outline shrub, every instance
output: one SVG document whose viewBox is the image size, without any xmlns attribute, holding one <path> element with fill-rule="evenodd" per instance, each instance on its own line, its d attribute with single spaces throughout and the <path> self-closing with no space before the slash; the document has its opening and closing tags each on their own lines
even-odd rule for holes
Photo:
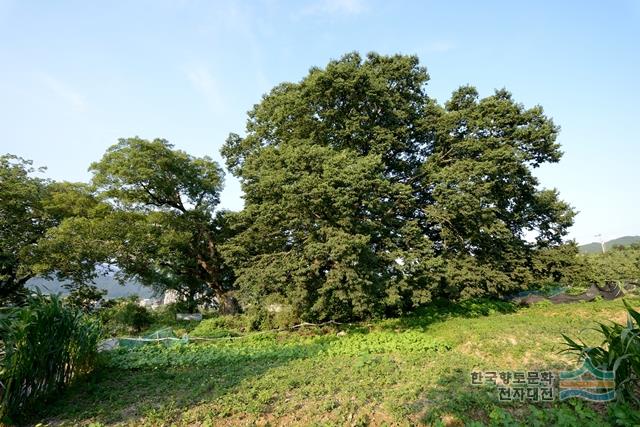
<svg viewBox="0 0 640 427">
<path fill-rule="evenodd" d="M 272 321 L 271 322 L 273 326 L 278 329 L 284 329 L 289 328 L 295 325 L 298 321 L 298 314 L 289 305 L 285 305 L 280 309 L 282 310 L 270 313 Z"/>
<path fill-rule="evenodd" d="M 599 322 L 596 330 L 602 336 L 603 340 L 599 346 L 588 346 L 583 341 L 579 343 L 564 335 L 567 348 L 563 351 L 578 354 L 580 358 L 589 358 L 594 366 L 602 369 L 615 371 L 615 379 L 618 398 L 622 400 L 631 400 L 640 405 L 639 393 L 640 389 L 640 313 L 632 308 L 628 303 L 624 301 L 628 314 L 628 319 L 626 325 L 619 324 L 614 322 L 609 326 Z"/>
<path fill-rule="evenodd" d="M 196 337 L 218 338 L 223 337 L 227 337 L 240 336 L 237 332 L 225 327 L 225 319 L 215 318 L 207 319 L 202 321 L 191 331 L 190 335 Z"/>
<path fill-rule="evenodd" d="M 206 334 L 212 333 L 219 336 L 219 332 L 213 332 L 216 331 L 228 331 L 232 334 L 246 330 L 246 325 L 247 321 L 245 316 L 237 315 L 222 315 L 202 320 L 191 333 L 197 336 L 211 336 Z"/>
<path fill-rule="evenodd" d="M 151 325 L 153 318 L 150 312 L 146 308 L 139 305 L 136 298 L 127 298 L 114 301 L 108 307 L 104 308 L 100 311 L 100 317 L 105 327 L 111 335 L 115 335 L 123 333 L 127 333 L 140 332 L 142 329 Z"/>
<path fill-rule="evenodd" d="M 268 299 L 258 306 L 253 306 L 246 310 L 243 316 L 245 320 L 246 330 L 259 330 L 286 329 L 300 322 L 300 313 L 295 310 L 290 304 L 284 303 L 277 299 Z"/>
<path fill-rule="evenodd" d="M 636 280 L 640 279 L 640 244 L 636 244 L 625 247 L 617 246 L 603 254 L 599 254 L 587 255 L 588 265 L 590 268 L 591 280 L 597 283 L 605 283 L 613 281 Z"/>
<path fill-rule="evenodd" d="M 178 304 L 174 303 L 169 303 L 171 304 L 162 305 L 152 312 L 153 321 L 157 324 L 168 325 L 173 325 L 177 324 L 176 314 L 182 312 Z"/>
<path fill-rule="evenodd" d="M 245 321 L 246 329 L 250 331 L 266 330 L 273 329 L 272 319 L 269 312 L 265 308 L 261 307 L 252 307 L 251 309 L 247 310 L 243 317 Z"/>
<path fill-rule="evenodd" d="M 0 379 L 2 387 L 0 401 L 0 416 L 6 421 L 25 413 L 25 410 L 36 402 L 47 397 L 64 387 L 79 375 L 90 371 L 94 366 L 97 344 L 101 332 L 99 323 L 83 314 L 80 310 L 64 305 L 58 296 L 45 296 L 38 294 L 29 299 L 25 307 L 9 309 L 3 312 L 0 332 L 5 355 L 0 362 Z"/>
</svg>

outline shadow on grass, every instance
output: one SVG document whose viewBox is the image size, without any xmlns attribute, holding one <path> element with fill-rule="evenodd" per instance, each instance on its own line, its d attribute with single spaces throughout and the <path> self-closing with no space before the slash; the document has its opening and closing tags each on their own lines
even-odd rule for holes
<svg viewBox="0 0 640 427">
<path fill-rule="evenodd" d="M 28 421 L 32 423 L 42 422 L 54 424 L 64 422 L 73 425 L 95 422 L 107 424 L 119 422 L 128 423 L 140 423 L 143 418 L 150 424 L 160 424 L 170 422 L 187 409 L 203 402 L 211 402 L 234 391 L 244 381 L 260 377 L 269 371 L 299 359 L 311 358 L 330 347 L 331 343 L 337 339 L 334 328 L 322 331 L 321 336 L 311 342 L 303 343 L 281 342 L 277 336 L 261 335 L 250 336 L 232 345 L 195 345 L 166 349 L 162 347 L 150 346 L 128 352 L 116 352 L 109 356 L 107 361 L 90 376 L 74 385 L 29 416 Z M 412 329 L 424 329 L 434 323 L 457 317 L 470 318 L 485 316 L 495 313 L 514 313 L 518 308 L 508 302 L 485 300 L 452 305 L 437 302 L 407 317 L 382 321 L 376 325 L 383 330 Z M 319 331 L 296 331 L 296 337 L 317 336 Z"/>
<path fill-rule="evenodd" d="M 178 360 L 185 348 L 162 349 L 158 346 L 157 353 L 175 351 L 178 362 L 167 359 L 154 366 L 145 366 L 139 369 L 123 368 L 116 366 L 111 367 L 105 362 L 89 376 L 77 382 L 65 391 L 47 402 L 24 420 L 29 424 L 44 423 L 58 424 L 63 423 L 74 425 L 93 423 L 109 424 L 121 422 L 139 424 L 143 417 L 147 423 L 156 424 L 169 423 L 190 407 L 206 401 L 212 401 L 230 392 L 244 380 L 261 376 L 271 369 L 284 365 L 296 359 L 311 357 L 325 347 L 324 343 L 315 343 L 309 345 L 289 346 L 281 352 L 274 348 L 253 353 L 239 351 L 216 359 L 195 360 L 191 363 Z M 192 352 L 207 355 L 216 348 L 194 345 Z M 120 356 L 124 355 L 144 359 L 145 355 L 139 349 L 128 352 L 119 352 Z"/>
<path fill-rule="evenodd" d="M 460 368 L 453 368 L 447 372 L 442 373 L 435 385 L 429 389 L 417 400 L 408 404 L 406 408 L 408 415 L 426 425 L 440 425 L 447 420 L 452 425 L 462 425 L 461 422 L 479 421 L 481 425 L 489 422 L 489 413 L 495 405 L 496 401 L 493 391 L 483 387 L 475 387 L 470 384 L 470 371 Z"/>
<path fill-rule="evenodd" d="M 482 299 L 464 301 L 454 304 L 448 301 L 442 300 L 436 300 L 431 305 L 419 309 L 410 315 L 403 317 L 388 320 L 381 323 L 382 328 L 387 329 L 424 329 L 433 324 L 455 318 L 474 318 L 496 314 L 508 314 L 517 312 L 520 308 L 512 303 L 499 300 Z"/>
</svg>

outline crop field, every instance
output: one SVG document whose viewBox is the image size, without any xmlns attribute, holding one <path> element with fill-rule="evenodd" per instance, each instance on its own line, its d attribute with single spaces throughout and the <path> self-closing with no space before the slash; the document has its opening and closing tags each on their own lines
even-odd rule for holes
<svg viewBox="0 0 640 427">
<path fill-rule="evenodd" d="M 578 363 L 574 355 L 558 353 L 564 348 L 561 333 L 596 343 L 596 334 L 589 329 L 597 321 L 625 321 L 625 311 L 621 300 L 565 305 L 540 305 L 529 308 L 518 308 L 506 303 L 485 302 L 471 303 L 451 308 L 432 308 L 403 318 L 348 325 L 311 326 L 291 331 L 274 331 L 243 334 L 220 326 L 223 322 L 215 322 L 213 328 L 197 327 L 194 335 L 218 337 L 205 341 L 173 346 L 150 345 L 132 350 L 122 349 L 103 354 L 98 370 L 37 410 L 30 422 L 52 425 L 291 425 L 517 425 L 609 425 L 606 407 L 579 401 L 544 403 L 518 402 L 499 403 L 495 386 L 475 386 L 471 384 L 470 372 L 486 370 L 559 370 L 577 367 Z M 640 306 L 640 299 L 631 299 L 632 306 Z M 621 413 L 619 419 L 633 415 Z"/>
</svg>

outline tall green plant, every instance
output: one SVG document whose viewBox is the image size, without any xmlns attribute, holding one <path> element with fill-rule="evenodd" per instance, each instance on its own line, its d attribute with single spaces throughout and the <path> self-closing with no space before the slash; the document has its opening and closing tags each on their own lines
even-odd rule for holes
<svg viewBox="0 0 640 427">
<path fill-rule="evenodd" d="M 10 309 L 4 312 L 0 324 L 1 339 L 4 347 L 4 356 L 0 361 L 0 418 L 5 420 L 18 417 L 36 402 L 61 389 L 79 375 L 91 370 L 95 362 L 97 343 L 100 336 L 100 327 L 99 323 L 83 314 L 80 310 L 64 305 L 59 297 L 37 294 L 29 299 L 25 307 Z"/>
<path fill-rule="evenodd" d="M 581 359 L 589 357 L 593 365 L 601 369 L 611 370 L 615 372 L 617 394 L 620 400 L 630 400 L 640 405 L 640 345 L 640 313 L 634 309 L 628 302 L 624 301 L 628 314 L 626 325 L 615 323 L 608 325 L 598 322 L 598 328 L 593 328 L 602 335 L 603 341 L 599 346 L 589 346 L 582 341 L 577 342 L 563 334 L 567 348 L 562 351 L 577 354 Z"/>
</svg>

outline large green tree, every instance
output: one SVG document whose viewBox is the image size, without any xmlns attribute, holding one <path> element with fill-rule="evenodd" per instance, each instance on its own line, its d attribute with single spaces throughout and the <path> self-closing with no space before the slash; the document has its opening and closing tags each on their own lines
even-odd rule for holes
<svg viewBox="0 0 640 427">
<path fill-rule="evenodd" d="M 244 297 L 253 304 L 274 296 L 290 303 L 302 318 L 353 318 L 406 310 L 440 296 L 454 298 L 502 294 L 529 284 L 535 274 L 533 252 L 539 248 L 559 245 L 574 213 L 553 190 L 541 190 L 531 170 L 544 162 L 557 162 L 562 155 L 555 141 L 558 129 L 538 106 L 527 110 L 503 90 L 481 100 L 473 87 L 462 87 L 442 106 L 426 95 L 428 75 L 415 56 L 369 54 L 365 59 L 354 52 L 330 63 L 323 69 L 313 67 L 303 81 L 278 85 L 249 113 L 245 138 L 232 133 L 221 151 L 229 168 L 241 181 L 245 195 L 245 209 L 232 218 L 237 235 L 225 245 L 224 252 L 236 269 L 237 283 Z"/>
</svg>

